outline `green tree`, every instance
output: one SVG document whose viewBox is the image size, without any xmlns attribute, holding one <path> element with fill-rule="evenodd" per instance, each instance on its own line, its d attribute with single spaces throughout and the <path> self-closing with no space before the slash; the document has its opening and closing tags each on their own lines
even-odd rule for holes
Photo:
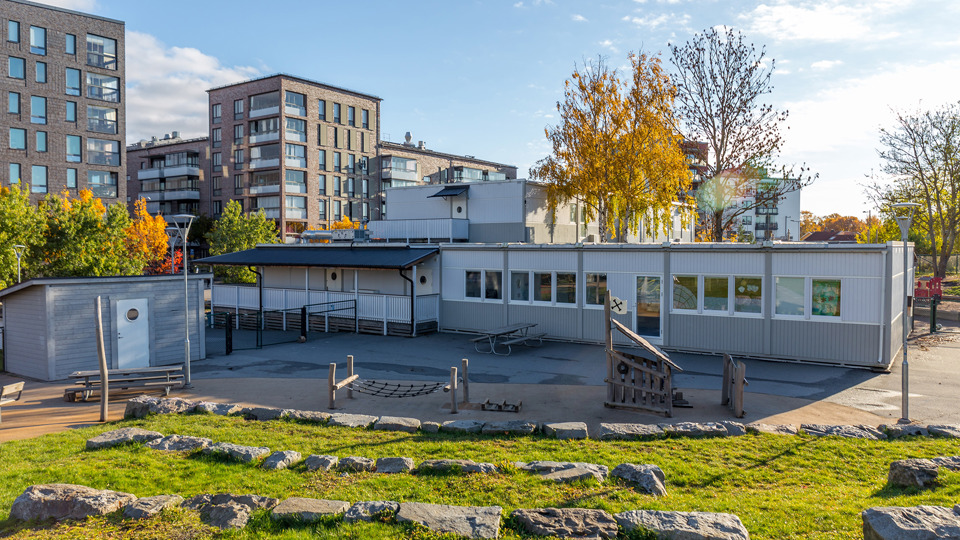
<svg viewBox="0 0 960 540">
<path fill-rule="evenodd" d="M 277 243 L 277 228 L 274 222 L 266 218 L 262 210 L 254 214 L 244 215 L 239 201 L 231 200 L 224 209 L 220 217 L 214 224 L 212 229 L 207 235 L 211 255 L 220 255 L 254 248 L 257 244 L 272 243 Z M 217 267 L 214 272 L 226 283 L 252 283 L 256 281 L 256 277 L 254 273 L 244 267 Z"/>
<path fill-rule="evenodd" d="M 17 280 L 17 261 L 14 246 L 19 245 L 25 246 L 21 261 L 21 275 L 24 280 L 32 276 L 37 265 L 37 260 L 32 254 L 43 240 L 43 220 L 36 207 L 29 202 L 29 189 L 23 189 L 15 184 L 8 188 L 0 187 L 0 289 L 16 284 Z"/>
</svg>

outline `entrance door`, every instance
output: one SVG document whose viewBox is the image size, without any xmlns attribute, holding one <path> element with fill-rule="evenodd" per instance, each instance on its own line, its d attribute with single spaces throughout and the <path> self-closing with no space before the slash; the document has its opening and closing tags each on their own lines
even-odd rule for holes
<svg viewBox="0 0 960 540">
<path fill-rule="evenodd" d="M 128 300 L 118 300 L 116 306 L 118 367 L 122 369 L 129 368 L 149 367 L 150 351 L 148 309 L 147 299 L 130 299 Z"/>
<path fill-rule="evenodd" d="M 661 306 L 661 278 L 650 276 L 637 276 L 636 301 L 636 333 L 641 336 L 659 339 L 661 335 L 661 322 L 660 318 Z"/>
</svg>

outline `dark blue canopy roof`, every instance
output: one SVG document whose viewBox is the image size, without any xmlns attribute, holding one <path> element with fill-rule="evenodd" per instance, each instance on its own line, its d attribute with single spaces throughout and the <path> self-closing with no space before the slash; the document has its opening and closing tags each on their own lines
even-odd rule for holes
<svg viewBox="0 0 960 540">
<path fill-rule="evenodd" d="M 397 269 L 409 268 L 439 253 L 439 248 L 415 248 L 403 246 L 380 247 L 367 245 L 347 247 L 322 245 L 289 245 L 259 246 L 253 249 L 226 254 L 208 257 L 194 261 L 194 264 L 264 267 L 271 266 L 362 268 Z"/>
</svg>

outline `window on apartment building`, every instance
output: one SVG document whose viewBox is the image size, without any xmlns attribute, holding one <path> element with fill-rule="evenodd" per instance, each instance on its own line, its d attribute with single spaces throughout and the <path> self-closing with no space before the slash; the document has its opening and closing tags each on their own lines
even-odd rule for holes
<svg viewBox="0 0 960 540">
<path fill-rule="evenodd" d="M 334 172 L 341 172 L 341 152 L 333 152 L 333 168 Z"/>
<path fill-rule="evenodd" d="M 318 99 L 318 119 L 326 121 L 326 101 L 322 99 Z"/>
<path fill-rule="evenodd" d="M 42 131 L 38 131 L 35 136 L 36 142 L 36 151 L 44 153 L 48 151 L 48 141 L 47 132 Z"/>
<path fill-rule="evenodd" d="M 9 177 L 9 182 L 11 185 L 20 183 L 21 175 L 21 168 L 20 164 L 16 163 L 10 163 L 8 170 Z"/>
<path fill-rule="evenodd" d="M 366 177 L 361 180 L 361 196 L 364 198 L 369 198 L 369 181 Z"/>
<path fill-rule="evenodd" d="M 352 174 L 355 173 L 356 167 L 356 156 L 352 154 L 347 154 L 347 172 Z"/>
<path fill-rule="evenodd" d="M 77 102 L 66 101 L 65 118 L 65 122 L 77 123 Z"/>
<path fill-rule="evenodd" d="M 335 176 L 333 178 L 334 196 L 340 196 L 341 194 L 341 177 Z"/>
<path fill-rule="evenodd" d="M 279 130 L 279 118 L 267 118 L 269 119 L 256 120 L 249 122 L 249 133 L 251 137 L 251 142 L 264 142 L 270 140 L 274 140 L 278 138 Z"/>
<path fill-rule="evenodd" d="M 65 53 L 69 55 L 76 55 L 76 36 L 72 34 L 65 34 Z"/>
<path fill-rule="evenodd" d="M 15 92 L 8 92 L 8 113 L 15 114 L 20 114 L 20 94 Z"/>
<path fill-rule="evenodd" d="M 360 156 L 359 161 L 359 171 L 363 174 L 367 174 L 369 164 L 367 156 Z"/>
<path fill-rule="evenodd" d="M 66 171 L 66 187 L 69 189 L 77 189 L 77 184 L 78 170 L 74 168 L 68 168 Z"/>
<path fill-rule="evenodd" d="M 120 103 L 119 79 L 116 77 L 87 72 L 86 77 L 87 90 L 86 94 L 88 98 L 96 99 L 109 102 Z"/>
<path fill-rule="evenodd" d="M 285 170 L 285 191 L 288 193 L 293 193 L 306 194 L 306 175 L 305 171 L 291 170 Z"/>
<path fill-rule="evenodd" d="M 216 169 L 222 167 L 222 160 L 221 153 L 217 152 L 218 153 L 213 153 L 211 158 L 212 160 L 212 166 Z"/>
<path fill-rule="evenodd" d="M 244 162 L 244 148 L 234 150 L 234 169 L 242 169 Z"/>
<path fill-rule="evenodd" d="M 362 214 L 362 218 L 365 220 L 369 220 L 369 203 L 367 202 L 362 202 L 361 204 Z"/>
<path fill-rule="evenodd" d="M 323 199 L 318 201 L 318 220 L 326 220 L 326 211 L 327 201 Z"/>
<path fill-rule="evenodd" d="M 250 97 L 250 112 L 251 116 L 258 114 L 266 114 L 274 108 L 279 109 L 280 103 L 280 95 L 278 91 L 271 92 L 255 95 Z"/>
<path fill-rule="evenodd" d="M 87 130 L 100 133 L 117 134 L 118 126 L 117 122 L 118 118 L 118 113 L 117 109 L 87 105 Z"/>
<path fill-rule="evenodd" d="M 81 74 L 80 70 L 70 68 L 66 68 L 65 73 L 65 95 L 80 96 L 81 94 Z"/>
<path fill-rule="evenodd" d="M 322 171 L 327 171 L 326 164 L 326 151 L 320 150 L 318 154 L 318 169 Z"/>
<path fill-rule="evenodd" d="M 347 191 L 347 196 L 351 197 L 355 197 L 355 179 L 352 177 L 347 177 L 347 186 L 346 193 Z"/>
<path fill-rule="evenodd" d="M 212 148 L 220 148 L 222 141 L 222 128 L 214 128 L 212 131 Z"/>
<path fill-rule="evenodd" d="M 322 174 L 318 176 L 318 195 L 326 195 L 326 175 Z"/>
<path fill-rule="evenodd" d="M 222 201 L 218 200 L 212 202 L 212 208 L 213 216 L 216 217 L 220 216 L 222 213 Z"/>
<path fill-rule="evenodd" d="M 36 62 L 36 66 L 35 79 L 37 83 L 47 83 L 47 64 L 44 62 Z"/>
<path fill-rule="evenodd" d="M 279 160 L 281 150 L 279 144 L 268 144 L 251 148 L 251 161 L 268 160 Z"/>
<path fill-rule="evenodd" d="M 31 168 L 31 180 L 30 184 L 32 193 L 47 193 L 47 166 L 33 165 Z"/>
<path fill-rule="evenodd" d="M 19 128 L 9 128 L 9 149 L 26 150 L 26 130 Z"/>
<path fill-rule="evenodd" d="M 340 221 L 342 218 L 342 202 L 338 200 L 334 200 L 336 201 L 332 201 L 333 207 L 333 217 L 335 221 Z"/>
<path fill-rule="evenodd" d="M 88 178 L 88 187 L 96 197 L 102 197 L 113 198 L 117 197 L 117 181 L 118 177 L 116 172 L 93 170 L 89 170 L 87 174 Z"/>
<path fill-rule="evenodd" d="M 362 109 L 361 112 L 361 123 L 363 128 L 365 129 L 369 129 L 369 111 L 366 109 Z"/>
<path fill-rule="evenodd" d="M 7 41 L 14 43 L 20 43 L 20 25 L 18 21 L 9 20 L 8 23 L 8 28 Z"/>
<path fill-rule="evenodd" d="M 120 143 L 116 141 L 88 138 L 87 141 L 87 160 L 88 164 L 115 166 L 120 166 Z"/>
<path fill-rule="evenodd" d="M 244 178 L 245 178 L 243 174 L 234 174 L 234 195 L 242 195 L 244 192 Z"/>
<path fill-rule="evenodd" d="M 47 124 L 47 102 L 46 98 L 39 96 L 31 96 L 31 124 Z"/>
<path fill-rule="evenodd" d="M 307 142 L 306 129 L 306 123 L 304 120 L 293 118 L 286 118 L 285 124 L 285 140 L 290 141 L 303 142 Z"/>
<path fill-rule="evenodd" d="M 607 289 L 607 275 L 604 273 L 585 273 L 585 304 L 592 305 L 603 305 Z"/>
<path fill-rule="evenodd" d="M 30 53 L 41 55 L 46 55 L 46 29 L 41 27 L 30 26 L 29 30 L 30 42 Z"/>
<path fill-rule="evenodd" d="M 244 110 L 244 99 L 239 99 L 234 101 L 234 120 L 238 120 L 243 118 Z"/>
<path fill-rule="evenodd" d="M 67 135 L 67 161 L 71 163 L 83 163 L 83 139 L 81 139 L 79 135 Z"/>
<path fill-rule="evenodd" d="M 338 103 L 333 103 L 333 122 L 338 124 L 342 123 L 341 120 L 341 105 Z"/>
<path fill-rule="evenodd" d="M 222 108 L 221 104 L 212 104 L 211 109 L 212 123 L 216 124 L 221 122 L 222 116 Z"/>
<path fill-rule="evenodd" d="M 305 95 L 298 93 L 287 91 L 285 92 L 284 107 L 284 112 L 287 114 L 291 114 L 299 116 L 306 116 L 305 99 Z"/>
<path fill-rule="evenodd" d="M 285 162 L 287 166 L 306 168 L 307 165 L 306 160 L 306 146 L 291 144 L 285 144 Z"/>
<path fill-rule="evenodd" d="M 222 176 L 212 176 L 212 192 L 213 196 L 218 196 L 222 195 Z"/>
<path fill-rule="evenodd" d="M 234 125 L 233 133 L 234 139 L 234 144 L 238 145 L 243 144 L 244 132 L 244 127 L 242 124 Z"/>
<path fill-rule="evenodd" d="M 352 150 L 354 150 L 354 139 L 353 132 L 350 130 L 345 130 L 346 140 L 346 145 L 347 149 Z"/>
<path fill-rule="evenodd" d="M 348 125 L 356 127 L 356 111 L 355 107 L 351 106 L 348 106 Z"/>
<path fill-rule="evenodd" d="M 333 128 L 333 147 L 335 148 L 339 148 L 340 146 L 340 129 L 338 128 Z"/>
<path fill-rule="evenodd" d="M 294 196 L 285 196 L 285 217 L 289 219 L 307 219 L 306 201 L 306 197 Z"/>
<path fill-rule="evenodd" d="M 8 75 L 10 78 L 25 79 L 25 59 L 12 56 L 8 58 Z"/>
<path fill-rule="evenodd" d="M 87 65 L 106 69 L 117 70 L 117 42 L 113 39 L 101 36 L 90 34 L 86 34 L 87 56 Z"/>
</svg>

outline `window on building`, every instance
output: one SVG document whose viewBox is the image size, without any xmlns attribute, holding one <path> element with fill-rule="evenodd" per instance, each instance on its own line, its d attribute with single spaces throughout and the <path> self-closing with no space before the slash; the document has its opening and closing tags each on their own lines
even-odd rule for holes
<svg viewBox="0 0 960 540">
<path fill-rule="evenodd" d="M 484 299 L 502 299 L 502 272 L 486 270 L 484 273 Z"/>
<path fill-rule="evenodd" d="M 69 189 L 76 189 L 77 185 L 78 171 L 74 168 L 68 168 L 66 171 L 66 187 Z"/>
<path fill-rule="evenodd" d="M 244 127 L 242 124 L 234 125 L 233 133 L 234 135 L 234 144 L 238 145 L 243 144 L 244 134 Z"/>
<path fill-rule="evenodd" d="M 77 103 L 75 102 L 67 101 L 66 104 L 65 116 L 65 120 L 68 122 L 77 123 Z"/>
<path fill-rule="evenodd" d="M 482 271 L 469 271 L 465 271 L 465 298 L 481 298 L 481 287 Z"/>
<path fill-rule="evenodd" d="M 530 277 L 529 272 L 511 272 L 510 292 L 510 299 L 513 301 L 529 301 L 529 281 Z"/>
<path fill-rule="evenodd" d="M 318 178 L 318 195 L 326 195 L 326 175 L 321 174 Z"/>
<path fill-rule="evenodd" d="M 341 125 L 341 105 L 338 103 L 333 103 L 333 122 Z"/>
<path fill-rule="evenodd" d="M 242 169 L 244 162 L 244 148 L 234 150 L 234 169 Z"/>
<path fill-rule="evenodd" d="M 347 149 L 352 150 L 354 150 L 354 143 L 353 145 L 354 139 L 353 132 L 350 130 L 345 130 L 346 140 L 346 145 Z"/>
<path fill-rule="evenodd" d="M 120 103 L 119 79 L 115 77 L 88 72 L 86 75 L 87 90 L 86 94 L 88 98 L 116 103 Z"/>
<path fill-rule="evenodd" d="M 562 273 L 558 272 L 556 277 L 557 282 L 556 303 L 576 304 L 576 273 Z"/>
<path fill-rule="evenodd" d="M 66 68 L 65 73 L 65 95 L 80 96 L 81 94 L 81 74 L 80 70 L 70 68 Z"/>
<path fill-rule="evenodd" d="M 291 170 L 285 170 L 285 191 L 289 193 L 307 194 L 306 185 L 306 175 L 305 171 Z"/>
<path fill-rule="evenodd" d="M 334 189 L 334 196 L 340 196 L 341 194 L 341 177 L 335 176 L 333 177 Z"/>
<path fill-rule="evenodd" d="M 20 114 L 20 94 L 15 92 L 8 92 L 8 113 L 15 114 Z"/>
<path fill-rule="evenodd" d="M 334 200 L 336 201 L 332 201 L 333 207 L 333 217 L 335 221 L 340 221 L 342 218 L 342 202 L 338 200 Z"/>
<path fill-rule="evenodd" d="M 38 96 L 31 96 L 31 124 L 47 124 L 47 102 L 46 98 Z"/>
<path fill-rule="evenodd" d="M 306 197 L 296 196 L 285 196 L 285 217 L 289 219 L 307 219 L 306 201 Z"/>
<path fill-rule="evenodd" d="M 218 200 L 214 201 L 213 202 L 212 210 L 214 218 L 215 217 L 219 217 L 222 213 L 222 201 Z"/>
<path fill-rule="evenodd" d="M 213 128 L 212 131 L 212 148 L 220 148 L 222 143 L 222 128 Z"/>
<path fill-rule="evenodd" d="M 348 177 L 347 180 L 347 194 L 350 198 L 355 196 L 355 179 L 352 177 Z"/>
<path fill-rule="evenodd" d="M 305 99 L 305 95 L 298 93 L 287 91 L 285 92 L 284 111 L 287 114 L 291 114 L 299 116 L 306 116 Z"/>
<path fill-rule="evenodd" d="M 241 195 L 244 193 L 245 183 L 245 176 L 242 174 L 234 174 L 234 195 Z"/>
<path fill-rule="evenodd" d="M 805 316 L 805 278 L 797 277 L 775 277 L 775 311 L 777 315 L 798 316 Z"/>
<path fill-rule="evenodd" d="M 369 181 L 366 177 L 361 180 L 361 196 L 364 198 L 369 198 Z"/>
<path fill-rule="evenodd" d="M 31 179 L 30 184 L 32 193 L 47 193 L 47 166 L 33 165 L 31 168 Z"/>
<path fill-rule="evenodd" d="M 319 120 L 326 120 L 326 101 L 322 99 L 318 99 L 318 116 Z"/>
<path fill-rule="evenodd" d="M 251 148 L 251 162 L 256 161 L 279 160 L 281 151 L 279 144 L 269 144 L 265 145 L 257 146 Z"/>
<path fill-rule="evenodd" d="M 217 152 L 212 154 L 211 158 L 212 162 L 212 167 L 217 168 L 221 167 L 222 166 L 222 162 L 221 153 Z"/>
<path fill-rule="evenodd" d="M 369 111 L 366 109 L 362 109 L 361 112 L 361 119 L 362 127 L 366 129 L 369 129 Z"/>
<path fill-rule="evenodd" d="M 244 99 L 239 99 L 234 101 L 234 120 L 238 120 L 243 118 L 244 110 Z"/>
<path fill-rule="evenodd" d="M 338 128 L 333 128 L 333 144 L 334 148 L 339 148 L 340 146 L 340 129 Z"/>
<path fill-rule="evenodd" d="M 837 279 L 811 279 L 811 316 L 818 316 L 839 317 L 841 313 L 841 281 Z"/>
<path fill-rule="evenodd" d="M 222 108 L 221 104 L 212 104 L 211 109 L 212 123 L 216 124 L 221 122 L 222 118 Z"/>
<path fill-rule="evenodd" d="M 341 172 L 341 152 L 333 152 L 333 168 L 334 172 Z"/>
<path fill-rule="evenodd" d="M 347 172 L 353 174 L 356 170 L 356 156 L 352 154 L 348 154 L 347 158 Z"/>
<path fill-rule="evenodd" d="M 18 21 L 9 20 L 8 23 L 8 28 L 7 41 L 14 43 L 20 43 L 20 25 Z"/>
<path fill-rule="evenodd" d="M 25 59 L 12 56 L 8 58 L 8 76 L 12 78 L 21 79 L 25 79 Z"/>
<path fill-rule="evenodd" d="M 20 184 L 21 174 L 21 168 L 20 164 L 16 163 L 10 163 L 8 168 L 9 174 L 9 184 Z"/>
<path fill-rule="evenodd" d="M 91 34 L 87 34 L 86 38 L 87 50 L 87 65 L 106 69 L 117 70 L 117 42 L 113 39 L 101 36 Z"/>
<path fill-rule="evenodd" d="M 118 127 L 117 123 L 118 115 L 117 109 L 87 105 L 87 130 L 100 133 L 117 134 Z"/>
<path fill-rule="evenodd" d="M 304 120 L 293 118 L 286 118 L 285 123 L 285 141 L 305 142 L 307 141 L 306 132 L 306 123 Z"/>
<path fill-rule="evenodd" d="M 36 68 L 35 79 L 37 83 L 47 83 L 47 64 L 44 62 L 36 62 Z"/>
<path fill-rule="evenodd" d="M 9 149 L 26 150 L 26 130 L 19 128 L 9 128 Z"/>
<path fill-rule="evenodd" d="M 736 313 L 754 313 L 758 314 L 762 312 L 762 278 L 758 277 L 748 277 L 736 276 L 734 279 L 734 309 Z"/>
<path fill-rule="evenodd" d="M 36 145 L 35 147 L 37 152 L 44 152 L 44 153 L 48 151 L 47 132 L 42 131 L 38 131 L 36 134 Z"/>
<path fill-rule="evenodd" d="M 673 276 L 673 308 L 680 310 L 698 310 L 698 276 Z"/>
<path fill-rule="evenodd" d="M 279 138 L 279 118 L 268 118 L 266 119 L 256 120 L 249 122 L 249 134 L 251 138 L 251 143 L 258 142 L 265 142 L 271 140 L 275 140 Z"/>
<path fill-rule="evenodd" d="M 87 141 L 87 160 L 88 164 L 115 166 L 120 166 L 120 143 L 116 141 L 88 138 Z"/>
<path fill-rule="evenodd" d="M 322 171 L 327 171 L 326 164 L 326 151 L 322 150 L 318 154 L 318 165 L 319 165 L 318 169 Z"/>
<path fill-rule="evenodd" d="M 367 202 L 362 202 L 361 206 L 362 208 L 362 217 L 365 221 L 369 219 L 369 203 Z"/>
<path fill-rule="evenodd" d="M 306 168 L 307 165 L 306 160 L 306 146 L 291 144 L 285 144 L 285 162 L 287 166 Z"/>
<path fill-rule="evenodd" d="M 222 196 L 222 176 L 212 176 L 212 188 L 213 196 Z"/>
<path fill-rule="evenodd" d="M 41 27 L 30 26 L 29 30 L 30 44 L 30 53 L 41 55 L 46 55 L 46 29 Z"/>
<path fill-rule="evenodd" d="M 274 112 L 274 110 L 279 111 L 280 101 L 280 96 L 279 91 L 274 91 L 256 95 L 250 97 L 250 115 L 255 116 Z"/>
<path fill-rule="evenodd" d="M 706 311 L 721 311 L 725 312 L 729 310 L 729 305 L 728 301 L 729 293 L 729 281 L 728 277 L 718 277 L 706 276 L 704 279 L 704 298 L 703 309 Z"/>
<path fill-rule="evenodd" d="M 89 170 L 87 174 L 88 176 L 88 187 L 96 197 L 117 198 L 117 173 L 109 171 Z"/>
<path fill-rule="evenodd" d="M 327 202 L 324 198 L 318 201 L 318 220 L 326 220 L 326 210 Z"/>
<path fill-rule="evenodd" d="M 552 302 L 553 275 L 549 272 L 544 273 L 536 272 L 533 274 L 534 278 L 534 285 L 536 288 L 534 295 L 534 300 L 541 302 Z"/>
<path fill-rule="evenodd" d="M 602 305 L 604 304 L 607 287 L 607 274 L 587 273 L 585 276 L 585 295 L 586 293 L 585 303 L 592 305 Z"/>
<path fill-rule="evenodd" d="M 72 34 L 65 34 L 65 53 L 69 55 L 76 55 L 76 36 Z"/>
<path fill-rule="evenodd" d="M 356 118 L 355 120 L 356 111 L 355 107 L 351 106 L 348 106 L 348 125 L 352 126 L 356 126 Z"/>
</svg>

